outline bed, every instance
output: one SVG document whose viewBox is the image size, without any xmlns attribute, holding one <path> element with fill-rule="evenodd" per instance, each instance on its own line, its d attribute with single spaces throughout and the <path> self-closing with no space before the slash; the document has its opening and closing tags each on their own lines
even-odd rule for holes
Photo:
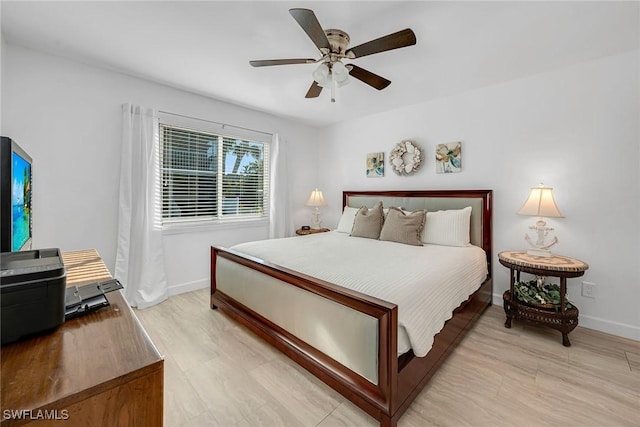
<svg viewBox="0 0 640 427">
<path fill-rule="evenodd" d="M 320 254 L 328 252 L 325 245 L 349 246 L 349 251 L 365 254 L 368 247 L 375 244 L 375 253 L 387 246 L 397 245 L 395 250 L 403 257 L 410 257 L 415 250 L 394 242 L 361 242 L 369 239 L 341 235 L 336 231 L 275 241 L 277 246 L 287 246 L 297 241 L 314 262 L 301 264 L 293 252 L 285 252 L 276 256 L 276 250 L 260 242 L 229 248 L 211 246 L 211 308 L 218 308 L 245 326 L 340 393 L 385 426 L 396 426 L 400 417 L 491 301 L 492 295 L 491 242 L 492 190 L 436 190 L 430 191 L 343 191 L 343 208 L 372 207 L 380 201 L 387 207 L 393 206 L 409 212 L 425 209 L 429 212 L 445 210 L 460 210 L 471 205 L 469 241 L 474 247 L 460 250 L 481 252 L 484 272 L 474 279 L 477 283 L 466 291 L 462 303 L 446 308 L 450 313 L 424 345 L 417 338 L 416 328 L 421 331 L 421 317 L 416 320 L 407 319 L 406 314 L 411 311 L 427 315 L 436 309 L 408 307 L 406 302 L 387 302 L 385 291 L 369 290 L 370 279 L 358 276 L 354 287 L 342 284 L 355 279 L 341 279 L 348 268 L 323 269 L 315 266 L 321 264 Z M 438 259 L 429 244 L 422 251 L 431 259 Z M 415 274 L 400 276 L 403 285 Z M 323 248 L 315 255 L 312 251 L 314 247 Z M 383 283 L 388 277 L 381 273 Z"/>
</svg>

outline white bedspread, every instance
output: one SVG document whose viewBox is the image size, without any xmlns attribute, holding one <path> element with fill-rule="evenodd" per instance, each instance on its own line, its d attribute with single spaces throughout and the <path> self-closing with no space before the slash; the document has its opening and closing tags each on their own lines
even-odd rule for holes
<svg viewBox="0 0 640 427">
<path fill-rule="evenodd" d="M 452 315 L 452 311 L 478 289 L 488 274 L 485 252 L 477 246 L 457 247 L 426 245 L 421 247 L 357 237 L 335 231 L 304 236 L 253 242 L 237 245 L 233 249 L 297 271 L 398 305 L 399 326 L 405 329 L 409 342 L 403 345 L 399 335 L 398 354 L 408 350 L 402 347 L 410 345 L 416 355 L 422 357 L 431 349 L 434 337 Z"/>
</svg>

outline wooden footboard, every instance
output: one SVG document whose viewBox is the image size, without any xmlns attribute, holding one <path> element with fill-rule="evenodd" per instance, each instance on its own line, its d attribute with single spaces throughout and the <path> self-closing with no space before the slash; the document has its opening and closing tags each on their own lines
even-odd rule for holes
<svg viewBox="0 0 640 427">
<path fill-rule="evenodd" d="M 396 395 L 397 376 L 398 372 L 396 351 L 398 322 L 396 305 L 307 276 L 225 248 L 211 247 L 211 308 L 219 308 L 261 337 L 377 419 L 384 413 L 389 413 L 395 404 L 392 397 Z M 218 258 L 225 258 L 291 285 L 320 296 L 377 319 L 378 329 L 378 361 L 377 384 L 373 383 L 297 337 L 263 316 L 217 289 L 216 271 Z"/>
<path fill-rule="evenodd" d="M 435 337 L 432 348 L 425 357 L 414 357 L 411 353 L 397 358 L 398 322 L 398 309 L 396 305 L 302 274 L 232 250 L 219 247 L 211 247 L 211 307 L 220 309 L 268 342 L 380 422 L 381 426 L 395 427 L 400 417 L 472 326 L 476 320 L 492 302 L 491 255 L 491 190 L 473 190 L 468 191 L 375 192 L 366 194 L 378 196 L 408 197 L 409 193 L 416 197 L 476 197 L 482 199 L 482 246 L 487 254 L 488 276 L 479 289 L 464 303 L 454 311 L 453 316 Z M 285 284 L 319 296 L 377 319 L 377 382 L 370 381 L 225 293 L 217 287 L 217 266 L 220 259 L 228 260 L 278 280 Z M 345 204 L 347 195 L 355 192 L 345 192 Z"/>
</svg>

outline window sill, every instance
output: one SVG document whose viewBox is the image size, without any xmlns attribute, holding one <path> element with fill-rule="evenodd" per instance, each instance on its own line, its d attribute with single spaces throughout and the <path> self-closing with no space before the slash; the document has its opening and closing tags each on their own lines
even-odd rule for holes
<svg viewBox="0 0 640 427">
<path fill-rule="evenodd" d="M 225 230 L 265 227 L 269 225 L 269 220 L 265 218 L 256 219 L 251 217 L 250 219 L 243 219 L 198 221 L 194 221 L 179 223 L 175 223 L 163 225 L 161 234 L 166 235 L 181 234 L 208 231 Z"/>
</svg>

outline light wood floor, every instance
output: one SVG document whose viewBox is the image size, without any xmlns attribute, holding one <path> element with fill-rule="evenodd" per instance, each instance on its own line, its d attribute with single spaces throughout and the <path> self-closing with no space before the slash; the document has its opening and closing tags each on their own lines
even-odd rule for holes
<svg viewBox="0 0 640 427">
<path fill-rule="evenodd" d="M 620 338 L 579 327 L 569 335 L 572 347 L 562 347 L 559 332 L 515 322 L 511 329 L 504 328 L 504 314 L 501 307 L 491 306 L 399 421 L 400 427 L 462 426 L 640 426 L 640 342 Z M 226 427 L 285 426 L 377 426 L 375 421 L 337 393 L 218 311 L 209 309 L 209 291 L 205 289 L 173 297 L 151 309 L 135 311 L 165 358 L 165 426 L 222 426 Z"/>
</svg>

